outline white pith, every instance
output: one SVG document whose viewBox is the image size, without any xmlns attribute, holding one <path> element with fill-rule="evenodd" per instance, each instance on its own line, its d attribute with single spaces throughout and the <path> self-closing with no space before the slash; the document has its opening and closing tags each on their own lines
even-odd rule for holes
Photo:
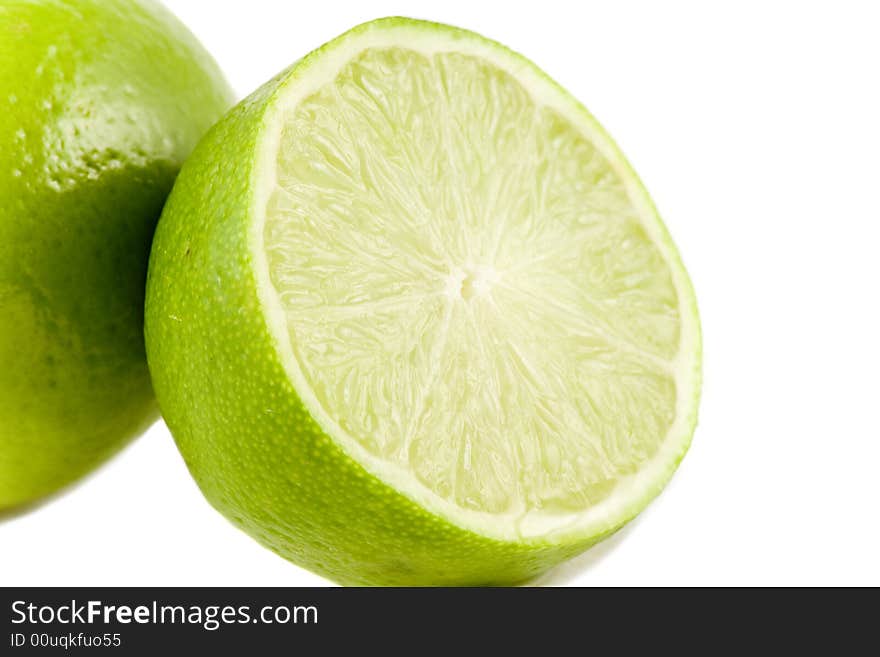
<svg viewBox="0 0 880 657">
<path fill-rule="evenodd" d="M 301 63 L 267 112 L 255 181 L 256 188 L 251 243 L 260 295 L 279 354 L 295 390 L 314 419 L 346 452 L 372 474 L 432 512 L 477 533 L 502 540 L 533 539 L 558 539 L 595 536 L 618 526 L 637 513 L 663 487 L 688 445 L 695 418 L 699 384 L 699 328 L 688 279 L 647 195 L 612 142 L 586 112 L 530 64 L 492 43 L 461 32 L 450 32 L 423 24 L 387 24 L 353 31 Z M 457 504 L 423 484 L 405 464 L 376 455 L 341 427 L 315 393 L 292 346 L 287 314 L 271 279 L 264 234 L 268 209 L 278 175 L 276 161 L 286 118 L 300 103 L 331 82 L 348 62 L 366 50 L 398 46 L 428 56 L 451 52 L 482 58 L 516 78 L 535 102 L 558 113 L 585 135 L 624 184 L 628 200 L 645 234 L 665 260 L 679 301 L 679 350 L 673 358 L 651 355 L 657 367 L 667 368 L 675 383 L 675 419 L 653 456 L 640 464 L 635 474 L 617 477 L 613 490 L 597 503 L 573 511 L 547 510 L 520 505 L 492 513 Z M 444 299 L 442 308 L 469 308 L 491 297 L 493 289 L 501 290 L 507 271 L 491 262 L 449 262 L 443 276 L 438 276 L 436 292 Z"/>
</svg>

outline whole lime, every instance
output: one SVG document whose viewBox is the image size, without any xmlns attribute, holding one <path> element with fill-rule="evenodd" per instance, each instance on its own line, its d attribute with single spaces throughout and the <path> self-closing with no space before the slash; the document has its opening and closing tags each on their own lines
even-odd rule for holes
<svg viewBox="0 0 880 657">
<path fill-rule="evenodd" d="M 177 19 L 154 2 L 111 0 L 14 0 L 0 4 L 0 510 L 16 507 L 56 491 L 101 463 L 154 420 L 156 410 L 145 358 L 142 330 L 144 285 L 147 259 L 155 223 L 180 166 L 200 136 L 230 105 L 233 97 L 215 62 Z"/>
<path fill-rule="evenodd" d="M 660 492 L 686 451 L 695 426 L 700 384 L 700 330 L 694 294 L 682 262 L 648 195 L 615 144 L 583 107 L 526 59 L 477 34 L 437 24 L 394 17 L 361 25 L 300 60 L 236 107 L 208 132 L 184 166 L 157 228 L 148 273 L 145 327 L 148 357 L 159 406 L 193 475 L 210 502 L 254 537 L 283 556 L 345 584 L 504 584 L 522 581 L 587 548 L 622 526 Z"/>
</svg>

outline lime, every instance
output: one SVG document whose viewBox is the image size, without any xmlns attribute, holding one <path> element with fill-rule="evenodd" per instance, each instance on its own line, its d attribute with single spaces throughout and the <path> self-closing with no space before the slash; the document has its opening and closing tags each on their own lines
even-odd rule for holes
<svg viewBox="0 0 880 657">
<path fill-rule="evenodd" d="M 179 167 L 196 142 L 232 101 L 230 92 L 213 60 L 175 18 L 155 3 L 114 0 L 39 1 L 17 0 L 0 4 L 0 510 L 20 506 L 60 489 L 104 460 L 156 418 L 142 335 L 144 283 L 152 232 Z"/>
<path fill-rule="evenodd" d="M 615 145 L 586 110 L 523 57 L 468 31 L 394 17 L 359 26 L 304 58 L 253 94 L 210 131 L 184 167 L 158 226 L 150 262 L 145 316 L 148 358 L 160 407 L 191 472 L 211 503 L 254 537 L 283 556 L 343 584 L 500 584 L 524 581 L 614 532 L 657 495 L 685 453 L 695 425 L 700 381 L 700 333 L 694 294 L 678 255 L 647 194 Z"/>
</svg>

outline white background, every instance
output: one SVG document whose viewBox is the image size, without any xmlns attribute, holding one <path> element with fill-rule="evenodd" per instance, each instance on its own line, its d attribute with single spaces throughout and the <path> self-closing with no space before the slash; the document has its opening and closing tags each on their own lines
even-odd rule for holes
<svg viewBox="0 0 880 657">
<path fill-rule="evenodd" d="M 584 102 L 617 140 L 645 182 L 680 249 L 696 287 L 704 329 L 705 381 L 700 423 L 690 452 L 667 491 L 622 534 L 540 580 L 550 584 L 603 585 L 743 585 L 880 584 L 880 421 L 880 311 L 880 199 L 880 15 L 871 3 L 695 2 L 479 2 L 475 1 L 167 1 L 215 56 L 240 95 L 245 95 L 292 61 L 359 22 L 393 13 L 428 18 L 476 30 L 524 53 Z M 263 549 L 209 507 L 189 477 L 165 427 L 160 423 L 82 484 L 28 514 L 0 521 L 0 585 L 322 585 L 326 582 Z"/>
</svg>

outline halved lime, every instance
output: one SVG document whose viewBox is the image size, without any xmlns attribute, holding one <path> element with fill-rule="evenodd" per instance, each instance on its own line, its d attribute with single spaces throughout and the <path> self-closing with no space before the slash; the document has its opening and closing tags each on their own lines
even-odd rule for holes
<svg viewBox="0 0 880 657">
<path fill-rule="evenodd" d="M 185 169 L 163 216 L 151 260 L 147 315 L 148 351 L 159 403 L 193 473 L 212 502 L 272 549 L 339 581 L 365 583 L 502 583 L 526 579 L 614 531 L 641 510 L 662 488 L 687 449 L 696 420 L 700 375 L 700 334 L 694 294 L 679 257 L 643 187 L 613 142 L 586 110 L 523 57 L 468 31 L 408 19 L 385 19 L 360 26 L 306 57 L 244 102 L 207 137 Z"/>
</svg>

